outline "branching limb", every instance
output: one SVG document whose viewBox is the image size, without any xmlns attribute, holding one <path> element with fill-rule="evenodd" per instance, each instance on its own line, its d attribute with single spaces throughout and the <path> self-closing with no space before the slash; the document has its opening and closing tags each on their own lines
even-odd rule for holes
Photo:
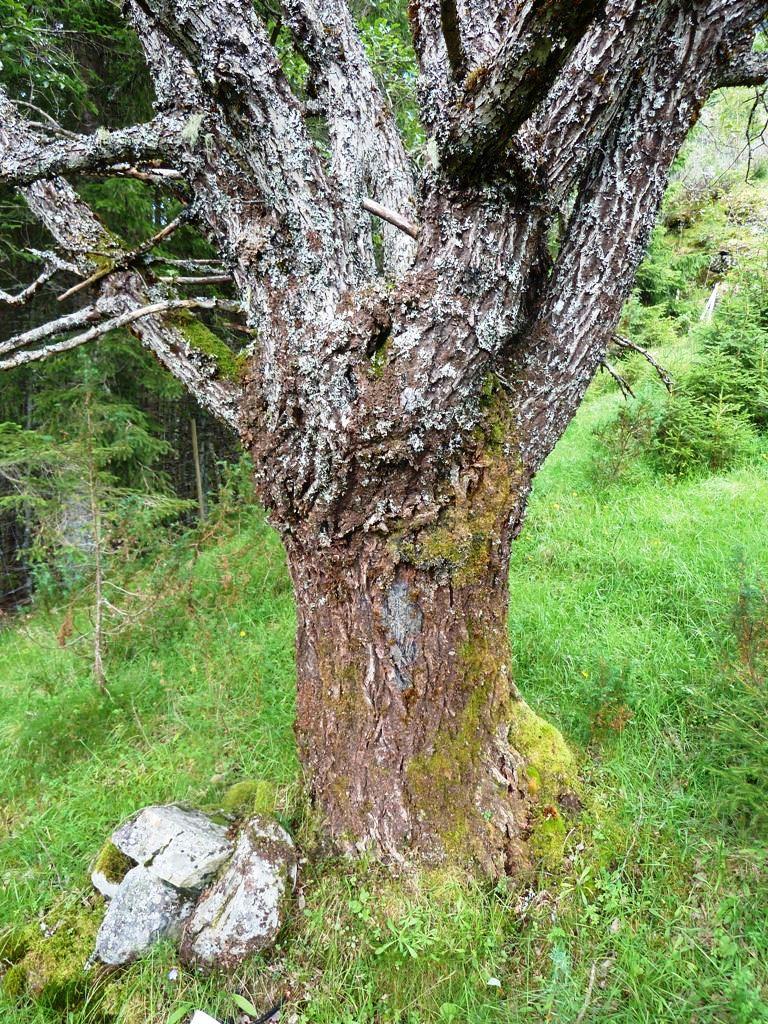
<svg viewBox="0 0 768 1024">
<path fill-rule="evenodd" d="M 91 305 L 27 331 L 11 337 L 0 343 L 0 356 L 5 354 L 32 345 L 49 337 L 64 333 L 100 319 L 104 316 L 105 310 L 100 309 L 95 305 Z"/>
<path fill-rule="evenodd" d="M 239 382 L 221 377 L 212 358 L 197 350 L 191 340 L 194 336 L 175 320 L 173 311 L 164 311 L 130 321 L 129 326 L 139 339 L 206 409 L 219 419 L 236 429 L 238 424 L 238 406 L 241 389 Z M 110 235 L 84 202 L 63 178 L 40 181 L 21 190 L 30 209 L 48 229 L 57 243 L 84 276 L 91 276 L 106 258 L 113 266 L 125 253 L 114 236 Z M 137 270 L 127 270 L 109 275 L 99 282 L 99 295 L 94 305 L 115 310 L 117 315 L 149 305 L 146 284 Z M 0 162 L 19 141 L 25 142 L 32 132 L 0 90 Z M 51 335 L 47 325 L 38 329 L 37 337 L 27 336 L 25 343 L 30 345 Z M 68 329 L 75 329 L 88 321 L 76 324 L 74 318 L 91 316 L 77 311 L 68 322 Z M 56 324 L 63 330 L 62 318 Z"/>
<path fill-rule="evenodd" d="M 671 8 L 653 24 L 645 45 L 656 55 L 654 62 L 644 65 L 621 113 L 594 149 L 549 282 L 523 350 L 514 354 L 506 376 L 520 382 L 518 396 L 519 421 L 526 451 L 537 468 L 570 419 L 605 354 L 650 235 L 665 188 L 670 167 L 692 123 L 709 94 L 720 47 L 729 23 L 722 19 L 698 21 L 697 11 L 688 12 L 690 22 L 683 59 L 678 45 L 680 9 Z"/>
<path fill-rule="evenodd" d="M 731 61 L 722 68 L 717 83 L 719 87 L 759 86 L 768 82 L 768 52 L 757 52 L 752 51 L 741 53 L 732 57 Z"/>
<path fill-rule="evenodd" d="M 71 137 L 50 143 L 40 141 L 36 136 L 28 136 L 5 154 L 0 162 L 0 183 L 22 186 L 58 175 L 88 171 L 126 161 L 132 163 L 171 153 L 179 141 L 184 121 L 176 115 L 160 115 L 148 123 L 110 132 L 102 129 L 91 135 Z"/>
<path fill-rule="evenodd" d="M 178 166 L 193 190 L 196 216 L 217 248 L 226 254 L 239 292 L 248 298 L 248 323 L 263 335 L 284 333 L 285 323 L 329 322 L 341 293 L 371 277 L 374 265 L 372 244 L 361 248 L 362 215 L 358 203 L 350 203 L 329 177 L 318 149 L 309 137 L 301 105 L 292 92 L 264 28 L 251 4 L 238 0 L 127 0 L 127 8 L 142 43 L 161 108 L 192 110 Z"/>
<path fill-rule="evenodd" d="M 613 344 L 620 348 L 631 350 L 643 356 L 656 371 L 667 390 L 671 392 L 674 387 L 674 381 L 668 372 L 653 356 L 649 351 L 633 342 L 628 338 L 621 335 L 615 334 L 612 339 Z"/>
<path fill-rule="evenodd" d="M 564 200 L 588 164 L 594 150 L 619 114 L 631 84 L 646 41 L 653 28 L 656 10 L 641 0 L 609 0 L 604 18 L 592 25 L 575 48 L 546 99 L 520 129 L 514 141 L 517 152 L 530 169 L 530 176 L 555 209 Z"/>
<path fill-rule="evenodd" d="M 552 86 L 558 74 L 587 30 L 592 20 L 604 7 L 604 0 L 562 0 L 543 4 L 517 3 L 514 11 L 509 14 L 507 30 L 495 55 L 489 62 L 469 73 L 462 89 L 450 109 L 446 109 L 436 122 L 435 138 L 442 164 L 454 174 L 464 177 L 494 170 L 508 142 Z"/>
</svg>

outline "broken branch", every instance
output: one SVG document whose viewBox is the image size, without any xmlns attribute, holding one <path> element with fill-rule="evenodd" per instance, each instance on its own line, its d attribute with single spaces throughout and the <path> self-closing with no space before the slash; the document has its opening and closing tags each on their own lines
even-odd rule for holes
<svg viewBox="0 0 768 1024">
<path fill-rule="evenodd" d="M 115 271 L 127 268 L 133 264 L 161 241 L 166 238 L 182 225 L 189 216 L 187 208 L 156 234 L 148 239 L 135 249 L 118 258 L 114 263 L 98 270 L 85 280 L 80 282 L 63 293 L 58 297 L 58 301 L 63 301 L 100 280 Z"/>
</svg>

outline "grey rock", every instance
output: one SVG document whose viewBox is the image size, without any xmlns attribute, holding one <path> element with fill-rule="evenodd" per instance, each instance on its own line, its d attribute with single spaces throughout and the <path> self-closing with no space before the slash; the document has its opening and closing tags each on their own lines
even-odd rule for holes
<svg viewBox="0 0 768 1024">
<path fill-rule="evenodd" d="M 91 880 L 94 887 L 108 900 L 113 899 L 117 894 L 122 883 L 118 881 L 111 881 L 102 871 L 94 870 L 91 874 Z"/>
<path fill-rule="evenodd" d="M 146 807 L 112 835 L 112 841 L 117 848 L 140 865 L 144 865 L 158 878 L 179 889 L 200 891 L 232 853 L 232 844 L 227 837 L 225 828 L 213 822 L 201 812 L 184 809 L 174 805 Z"/>
<path fill-rule="evenodd" d="M 191 899 L 156 877 L 146 868 L 138 866 L 128 872 L 108 907 L 96 939 L 95 955 L 103 963 L 116 966 L 132 961 L 157 941 L 164 938 L 178 938 L 184 921 L 192 911 L 193 903 Z"/>
<path fill-rule="evenodd" d="M 284 921 L 291 892 L 297 876 L 296 852 L 290 837 L 277 823 L 266 817 L 258 816 L 247 822 L 239 837 L 233 858 L 223 874 L 199 902 L 184 928 L 180 954 L 186 963 L 204 967 L 235 968 L 248 956 L 273 943 Z"/>
</svg>

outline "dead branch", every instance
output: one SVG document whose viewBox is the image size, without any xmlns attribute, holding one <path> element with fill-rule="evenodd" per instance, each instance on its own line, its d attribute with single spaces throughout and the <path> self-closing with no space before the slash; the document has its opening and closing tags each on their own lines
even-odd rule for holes
<svg viewBox="0 0 768 1024">
<path fill-rule="evenodd" d="M 665 368 L 654 358 L 650 352 L 624 336 L 616 334 L 612 337 L 612 341 L 617 347 L 634 351 L 643 356 L 656 371 L 667 390 L 671 392 L 674 386 L 674 382 L 671 376 Z"/>
<path fill-rule="evenodd" d="M 768 83 L 768 52 L 755 52 L 751 50 L 747 52 L 741 52 L 733 56 L 728 64 L 723 67 L 717 83 L 721 87 L 758 86 Z"/>
<path fill-rule="evenodd" d="M 600 363 L 601 368 L 609 373 L 611 377 L 615 380 L 624 398 L 635 397 L 633 390 L 626 380 L 610 363 L 603 359 Z"/>
<path fill-rule="evenodd" d="M 59 272 L 64 271 L 77 274 L 78 270 L 74 264 L 61 258 L 53 253 L 47 252 L 39 254 L 46 259 L 46 264 L 36 279 L 17 293 L 11 294 L 0 290 L 0 305 L 13 306 L 21 306 L 30 301 L 44 285 Z"/>
<path fill-rule="evenodd" d="M 0 354 L 5 354 L 38 342 L 46 338 L 72 330 L 99 319 L 104 315 L 104 311 L 99 309 L 96 305 L 91 305 L 61 317 L 55 320 L 14 336 L 0 343 Z"/>
<path fill-rule="evenodd" d="M 153 303 L 128 311 L 104 321 L 82 333 L 38 349 L 26 349 L 5 360 L 0 360 L 0 370 L 6 370 L 68 351 L 97 339 L 110 332 L 127 326 L 141 318 L 176 310 L 193 308 L 210 309 L 220 307 L 231 311 L 233 303 L 214 298 L 200 297 L 196 298 L 167 300 Z"/>
</svg>

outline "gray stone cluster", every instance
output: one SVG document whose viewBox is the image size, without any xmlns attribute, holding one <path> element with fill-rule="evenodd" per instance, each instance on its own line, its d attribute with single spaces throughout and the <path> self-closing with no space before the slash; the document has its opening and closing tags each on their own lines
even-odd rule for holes
<svg viewBox="0 0 768 1024">
<path fill-rule="evenodd" d="M 115 831 L 110 840 L 127 869 L 121 880 L 110 876 L 97 865 L 91 876 L 94 885 L 109 903 L 96 940 L 95 959 L 112 966 L 129 963 L 161 938 L 179 942 L 182 960 L 192 966 L 233 969 L 249 955 L 273 943 L 284 920 L 288 902 L 297 877 L 297 858 L 291 838 L 277 822 L 265 816 L 256 816 L 243 823 L 235 836 L 201 812 L 172 805 L 146 807 Z"/>
</svg>

